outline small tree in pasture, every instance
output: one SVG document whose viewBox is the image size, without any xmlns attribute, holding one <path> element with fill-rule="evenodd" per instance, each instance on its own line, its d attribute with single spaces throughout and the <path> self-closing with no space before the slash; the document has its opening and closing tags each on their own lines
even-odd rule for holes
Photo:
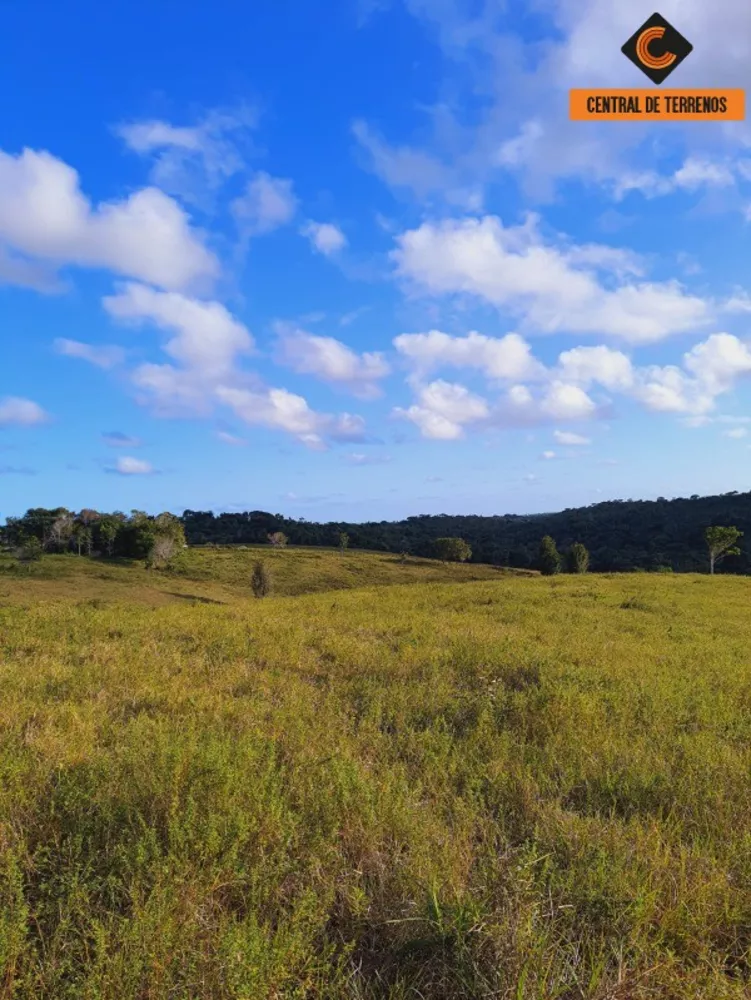
<svg viewBox="0 0 751 1000">
<path fill-rule="evenodd" d="M 543 538 L 540 545 L 538 560 L 539 568 L 542 575 L 555 575 L 561 572 L 561 556 L 552 537 L 548 535 Z"/>
<path fill-rule="evenodd" d="M 714 574 L 716 564 L 729 555 L 740 555 L 740 550 L 735 543 L 741 538 L 743 533 L 733 526 L 714 526 L 706 529 L 705 538 L 708 549 L 710 564 L 710 573 Z"/>
<path fill-rule="evenodd" d="M 272 547 L 276 549 L 282 549 L 286 547 L 288 543 L 288 538 L 281 530 L 268 535 L 268 539 Z"/>
<path fill-rule="evenodd" d="M 472 552 L 471 548 L 467 542 L 460 538 L 448 537 L 436 539 L 434 543 L 434 551 L 437 558 L 444 562 L 466 562 L 471 558 Z"/>
<path fill-rule="evenodd" d="M 569 550 L 567 560 L 567 568 L 570 573 L 581 574 L 588 572 L 590 559 L 589 550 L 581 543 L 578 542 L 573 544 Z"/>
<path fill-rule="evenodd" d="M 254 565 L 251 577 L 251 586 L 255 597 L 260 599 L 268 595 L 271 589 L 271 578 L 268 570 L 263 562 L 259 560 Z"/>
</svg>

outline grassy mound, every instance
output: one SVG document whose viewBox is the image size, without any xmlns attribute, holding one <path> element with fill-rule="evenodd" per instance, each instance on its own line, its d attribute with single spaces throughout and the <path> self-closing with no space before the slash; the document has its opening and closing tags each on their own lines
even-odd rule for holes
<svg viewBox="0 0 751 1000">
<path fill-rule="evenodd" d="M 23 600 L 78 600 L 95 598 L 153 605 L 189 600 L 226 603 L 249 595 L 252 566 L 259 558 L 265 561 L 272 575 L 275 594 L 284 596 L 343 589 L 413 583 L 466 582 L 493 579 L 510 575 L 525 575 L 523 571 L 505 570 L 483 565 L 444 564 L 437 561 L 409 557 L 406 561 L 394 554 L 350 551 L 342 555 L 338 550 L 315 548 L 292 548 L 280 551 L 267 546 L 192 548 L 180 553 L 169 571 L 147 570 L 142 563 L 82 558 L 75 555 L 46 555 L 39 563 L 20 567 L 10 555 L 0 555 L 0 605 Z"/>
</svg>

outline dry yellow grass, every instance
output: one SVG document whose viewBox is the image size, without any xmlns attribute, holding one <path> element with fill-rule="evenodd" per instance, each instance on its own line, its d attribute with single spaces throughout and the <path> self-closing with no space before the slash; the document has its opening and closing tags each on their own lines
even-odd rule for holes
<svg viewBox="0 0 751 1000">
<path fill-rule="evenodd" d="M 377 587 L 256 600 L 233 595 L 232 569 L 205 553 L 219 582 L 204 584 L 225 605 L 81 599 L 86 573 L 57 580 L 65 595 L 47 602 L 28 589 L 46 581 L 2 579 L 0 615 L 0 971 L 0 996 L 17 1000 L 202 1000 L 480 998 L 511 1000 L 738 1000 L 749 996 L 751 925 L 751 580 L 688 576 L 494 577 L 476 582 Z M 393 564 L 363 555 L 376 575 Z"/>
</svg>

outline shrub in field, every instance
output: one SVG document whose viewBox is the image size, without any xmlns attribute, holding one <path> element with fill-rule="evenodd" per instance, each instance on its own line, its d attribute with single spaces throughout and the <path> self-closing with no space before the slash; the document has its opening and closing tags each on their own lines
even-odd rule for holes
<svg viewBox="0 0 751 1000">
<path fill-rule="evenodd" d="M 540 571 L 543 575 L 555 575 L 561 572 L 561 557 L 554 540 L 549 536 L 545 536 L 541 541 L 538 559 L 538 563 Z"/>
<path fill-rule="evenodd" d="M 255 597 L 260 599 L 268 595 L 271 589 L 271 579 L 270 574 L 264 563 L 260 560 L 255 563 L 251 578 L 251 586 Z"/>
<path fill-rule="evenodd" d="M 437 539 L 434 543 L 434 551 L 437 558 L 444 562 L 466 562 L 471 558 L 472 552 L 471 548 L 467 542 L 460 538 L 447 537 Z"/>
<path fill-rule="evenodd" d="M 588 572 L 590 559 L 589 550 L 581 543 L 577 542 L 572 545 L 568 552 L 567 559 L 567 568 L 570 573 L 581 574 Z"/>
</svg>

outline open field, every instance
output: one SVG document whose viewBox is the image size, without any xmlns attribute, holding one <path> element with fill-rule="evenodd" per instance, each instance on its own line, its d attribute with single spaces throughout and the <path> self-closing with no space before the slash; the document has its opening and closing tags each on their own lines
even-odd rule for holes
<svg viewBox="0 0 751 1000">
<path fill-rule="evenodd" d="M 349 551 L 343 557 L 338 550 L 295 547 L 277 551 L 267 546 L 189 548 L 179 555 L 170 571 L 150 571 L 140 562 L 81 558 L 73 554 L 45 556 L 43 562 L 26 567 L 19 566 L 10 554 L 0 554 L 0 605 L 21 600 L 82 600 L 94 598 L 157 605 L 190 600 L 226 603 L 249 595 L 252 566 L 259 558 L 266 562 L 273 576 L 275 595 L 287 596 L 324 591 L 396 584 L 436 582 L 462 582 L 495 579 L 509 574 L 524 575 L 524 570 L 505 570 L 483 565 L 443 564 L 433 560 L 410 557 L 404 564 L 396 554 Z"/>
<path fill-rule="evenodd" d="M 487 579 L 247 599 L 243 571 L 220 553 L 189 553 L 195 575 L 157 583 L 140 568 L 106 567 L 114 578 L 100 581 L 101 564 L 46 561 L 28 575 L 0 572 L 0 996 L 5 1000 L 342 1000 L 483 998 L 557 1000 L 741 1000 L 751 990 L 751 579 L 689 576 L 513 577 L 481 567 L 431 567 L 435 574 L 486 573 Z M 418 571 L 385 557 L 351 554 L 338 563 L 362 561 L 364 577 Z M 184 592 L 223 604 L 167 599 Z"/>
</svg>

